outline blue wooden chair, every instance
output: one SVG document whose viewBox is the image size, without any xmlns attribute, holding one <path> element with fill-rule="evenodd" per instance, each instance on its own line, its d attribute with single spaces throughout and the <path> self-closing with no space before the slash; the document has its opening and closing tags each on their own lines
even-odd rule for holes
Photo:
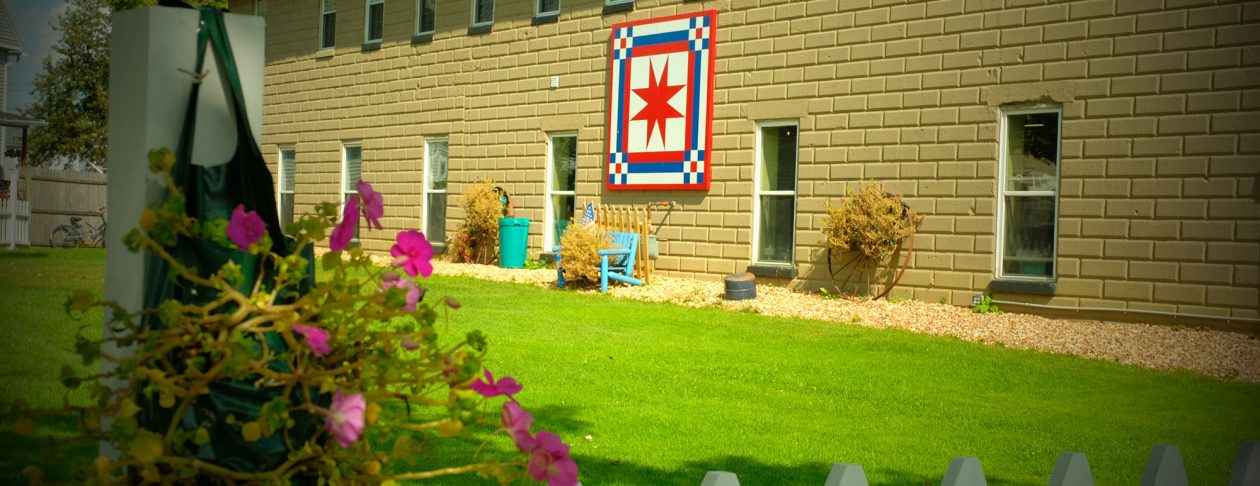
<svg viewBox="0 0 1260 486">
<path fill-rule="evenodd" d="M 639 241 L 639 235 L 634 233 L 618 232 L 610 232 L 615 249 L 607 250 L 600 250 L 598 253 L 601 258 L 601 292 L 607 292 L 609 278 L 634 285 L 643 285 L 643 280 L 632 277 Z M 557 246 L 552 250 L 556 253 L 557 275 L 557 287 L 564 287 L 564 277 L 559 254 L 561 247 Z"/>
</svg>

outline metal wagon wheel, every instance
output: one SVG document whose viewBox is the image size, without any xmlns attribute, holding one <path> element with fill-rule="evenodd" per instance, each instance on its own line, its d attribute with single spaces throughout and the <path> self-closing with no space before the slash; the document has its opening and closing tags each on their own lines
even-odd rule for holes
<svg viewBox="0 0 1260 486">
<path fill-rule="evenodd" d="M 914 234 L 912 234 L 898 242 L 897 250 L 886 258 L 880 261 L 864 257 L 860 252 L 853 251 L 841 253 L 829 248 L 827 257 L 828 269 L 833 288 L 839 294 L 865 293 L 867 295 L 873 295 L 872 301 L 887 297 L 900 280 L 909 264 L 913 252 Z M 904 245 L 904 251 L 900 250 Z"/>
<path fill-rule="evenodd" d="M 72 241 L 71 237 L 74 233 L 73 229 L 68 225 L 63 224 L 55 227 L 49 232 L 49 243 L 51 247 L 58 248 L 64 248 L 72 246 Z"/>
</svg>

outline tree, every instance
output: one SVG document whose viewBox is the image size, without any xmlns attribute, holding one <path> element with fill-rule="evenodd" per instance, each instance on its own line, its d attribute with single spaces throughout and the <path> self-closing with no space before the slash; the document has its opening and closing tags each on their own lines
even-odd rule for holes
<svg viewBox="0 0 1260 486">
<path fill-rule="evenodd" d="M 43 165 L 59 157 L 105 165 L 107 132 L 110 22 L 112 12 L 158 3 L 158 0 L 70 0 L 66 11 L 59 16 L 57 29 L 62 33 L 61 39 L 53 48 L 57 56 L 50 56 L 42 61 L 42 71 L 34 81 L 33 103 L 20 111 L 23 115 L 47 121 L 47 125 L 33 129 L 29 135 L 29 154 L 33 165 Z M 189 3 L 225 8 L 228 0 L 203 0 Z"/>
<path fill-rule="evenodd" d="M 106 158 L 107 99 L 109 60 L 109 8 L 105 0 L 71 0 L 66 11 L 59 16 L 57 29 L 61 31 L 62 38 L 53 48 L 57 56 L 49 56 L 42 61 L 43 70 L 34 79 L 33 103 L 20 111 L 24 116 L 45 120 L 48 125 L 31 130 L 29 140 L 31 162 L 35 165 L 43 165 L 58 157 L 78 159 L 102 165 Z"/>
</svg>

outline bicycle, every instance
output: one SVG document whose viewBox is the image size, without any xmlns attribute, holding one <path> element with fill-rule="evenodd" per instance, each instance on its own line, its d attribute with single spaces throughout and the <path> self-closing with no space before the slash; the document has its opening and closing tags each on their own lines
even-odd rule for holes
<svg viewBox="0 0 1260 486">
<path fill-rule="evenodd" d="M 94 225 L 84 222 L 82 217 L 70 217 L 70 223 L 56 226 L 49 232 L 49 242 L 51 247 L 62 248 L 74 246 L 81 247 L 104 247 L 106 231 L 105 208 L 100 208 L 98 217 L 101 221 L 99 225 Z"/>
</svg>

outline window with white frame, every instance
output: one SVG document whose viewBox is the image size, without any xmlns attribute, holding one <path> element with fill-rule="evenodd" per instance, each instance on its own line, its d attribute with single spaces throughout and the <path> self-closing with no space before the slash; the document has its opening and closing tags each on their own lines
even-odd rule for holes
<svg viewBox="0 0 1260 486">
<path fill-rule="evenodd" d="M 472 26 L 478 26 L 489 25 L 493 23 L 494 0 L 472 0 Z"/>
<path fill-rule="evenodd" d="M 384 0 L 366 0 L 365 28 L 365 43 L 379 43 L 383 38 L 383 32 Z"/>
<path fill-rule="evenodd" d="M 422 226 L 427 239 L 436 242 L 446 241 L 445 234 L 447 206 L 448 168 L 448 140 L 444 138 L 431 138 L 426 140 L 424 173 L 424 205 Z"/>
<path fill-rule="evenodd" d="M 320 48 L 331 48 L 335 46 L 336 40 L 336 7 L 335 0 L 322 0 L 322 8 L 320 32 Z"/>
<path fill-rule="evenodd" d="M 544 229 L 544 248 L 549 250 L 559 244 L 575 213 L 575 196 L 577 157 L 577 137 L 575 133 L 550 135 L 549 140 L 546 180 L 546 205 Z"/>
<path fill-rule="evenodd" d="M 435 30 L 435 6 L 436 0 L 418 0 L 417 34 L 433 33 Z"/>
<path fill-rule="evenodd" d="M 537 0 L 536 5 L 535 16 L 558 15 L 560 12 L 560 0 Z"/>
<path fill-rule="evenodd" d="M 280 147 L 279 156 L 277 188 L 277 194 L 279 210 L 279 221 L 283 229 L 293 222 L 294 214 L 295 174 L 295 149 L 291 147 Z"/>
<path fill-rule="evenodd" d="M 757 148 L 756 170 L 754 174 L 754 221 L 753 242 L 756 262 L 765 263 L 791 264 L 793 259 L 796 206 L 797 160 L 797 144 L 798 128 L 795 120 L 758 123 L 756 140 Z"/>
<path fill-rule="evenodd" d="M 612 5 L 633 4 L 635 0 L 605 0 L 605 5 L 612 6 Z"/>
<path fill-rule="evenodd" d="M 997 226 L 998 278 L 1053 279 L 1056 273 L 1055 264 L 1057 240 L 1057 210 L 1061 132 L 1060 128 L 1061 112 L 1059 108 L 1006 110 L 1002 114 L 1001 127 Z"/>
<path fill-rule="evenodd" d="M 343 150 L 343 165 L 341 191 L 342 195 L 341 202 L 343 205 L 347 203 L 351 197 L 357 194 L 357 189 L 356 184 L 361 179 L 362 157 L 362 149 L 360 143 L 345 143 Z M 359 236 L 359 225 L 355 225 L 355 229 L 352 240 L 358 241 Z M 356 214 L 350 217 L 357 217 Z"/>
<path fill-rule="evenodd" d="M 255 16 L 262 17 L 266 17 L 267 11 L 267 4 L 266 0 L 254 0 L 254 12 Z"/>
</svg>

